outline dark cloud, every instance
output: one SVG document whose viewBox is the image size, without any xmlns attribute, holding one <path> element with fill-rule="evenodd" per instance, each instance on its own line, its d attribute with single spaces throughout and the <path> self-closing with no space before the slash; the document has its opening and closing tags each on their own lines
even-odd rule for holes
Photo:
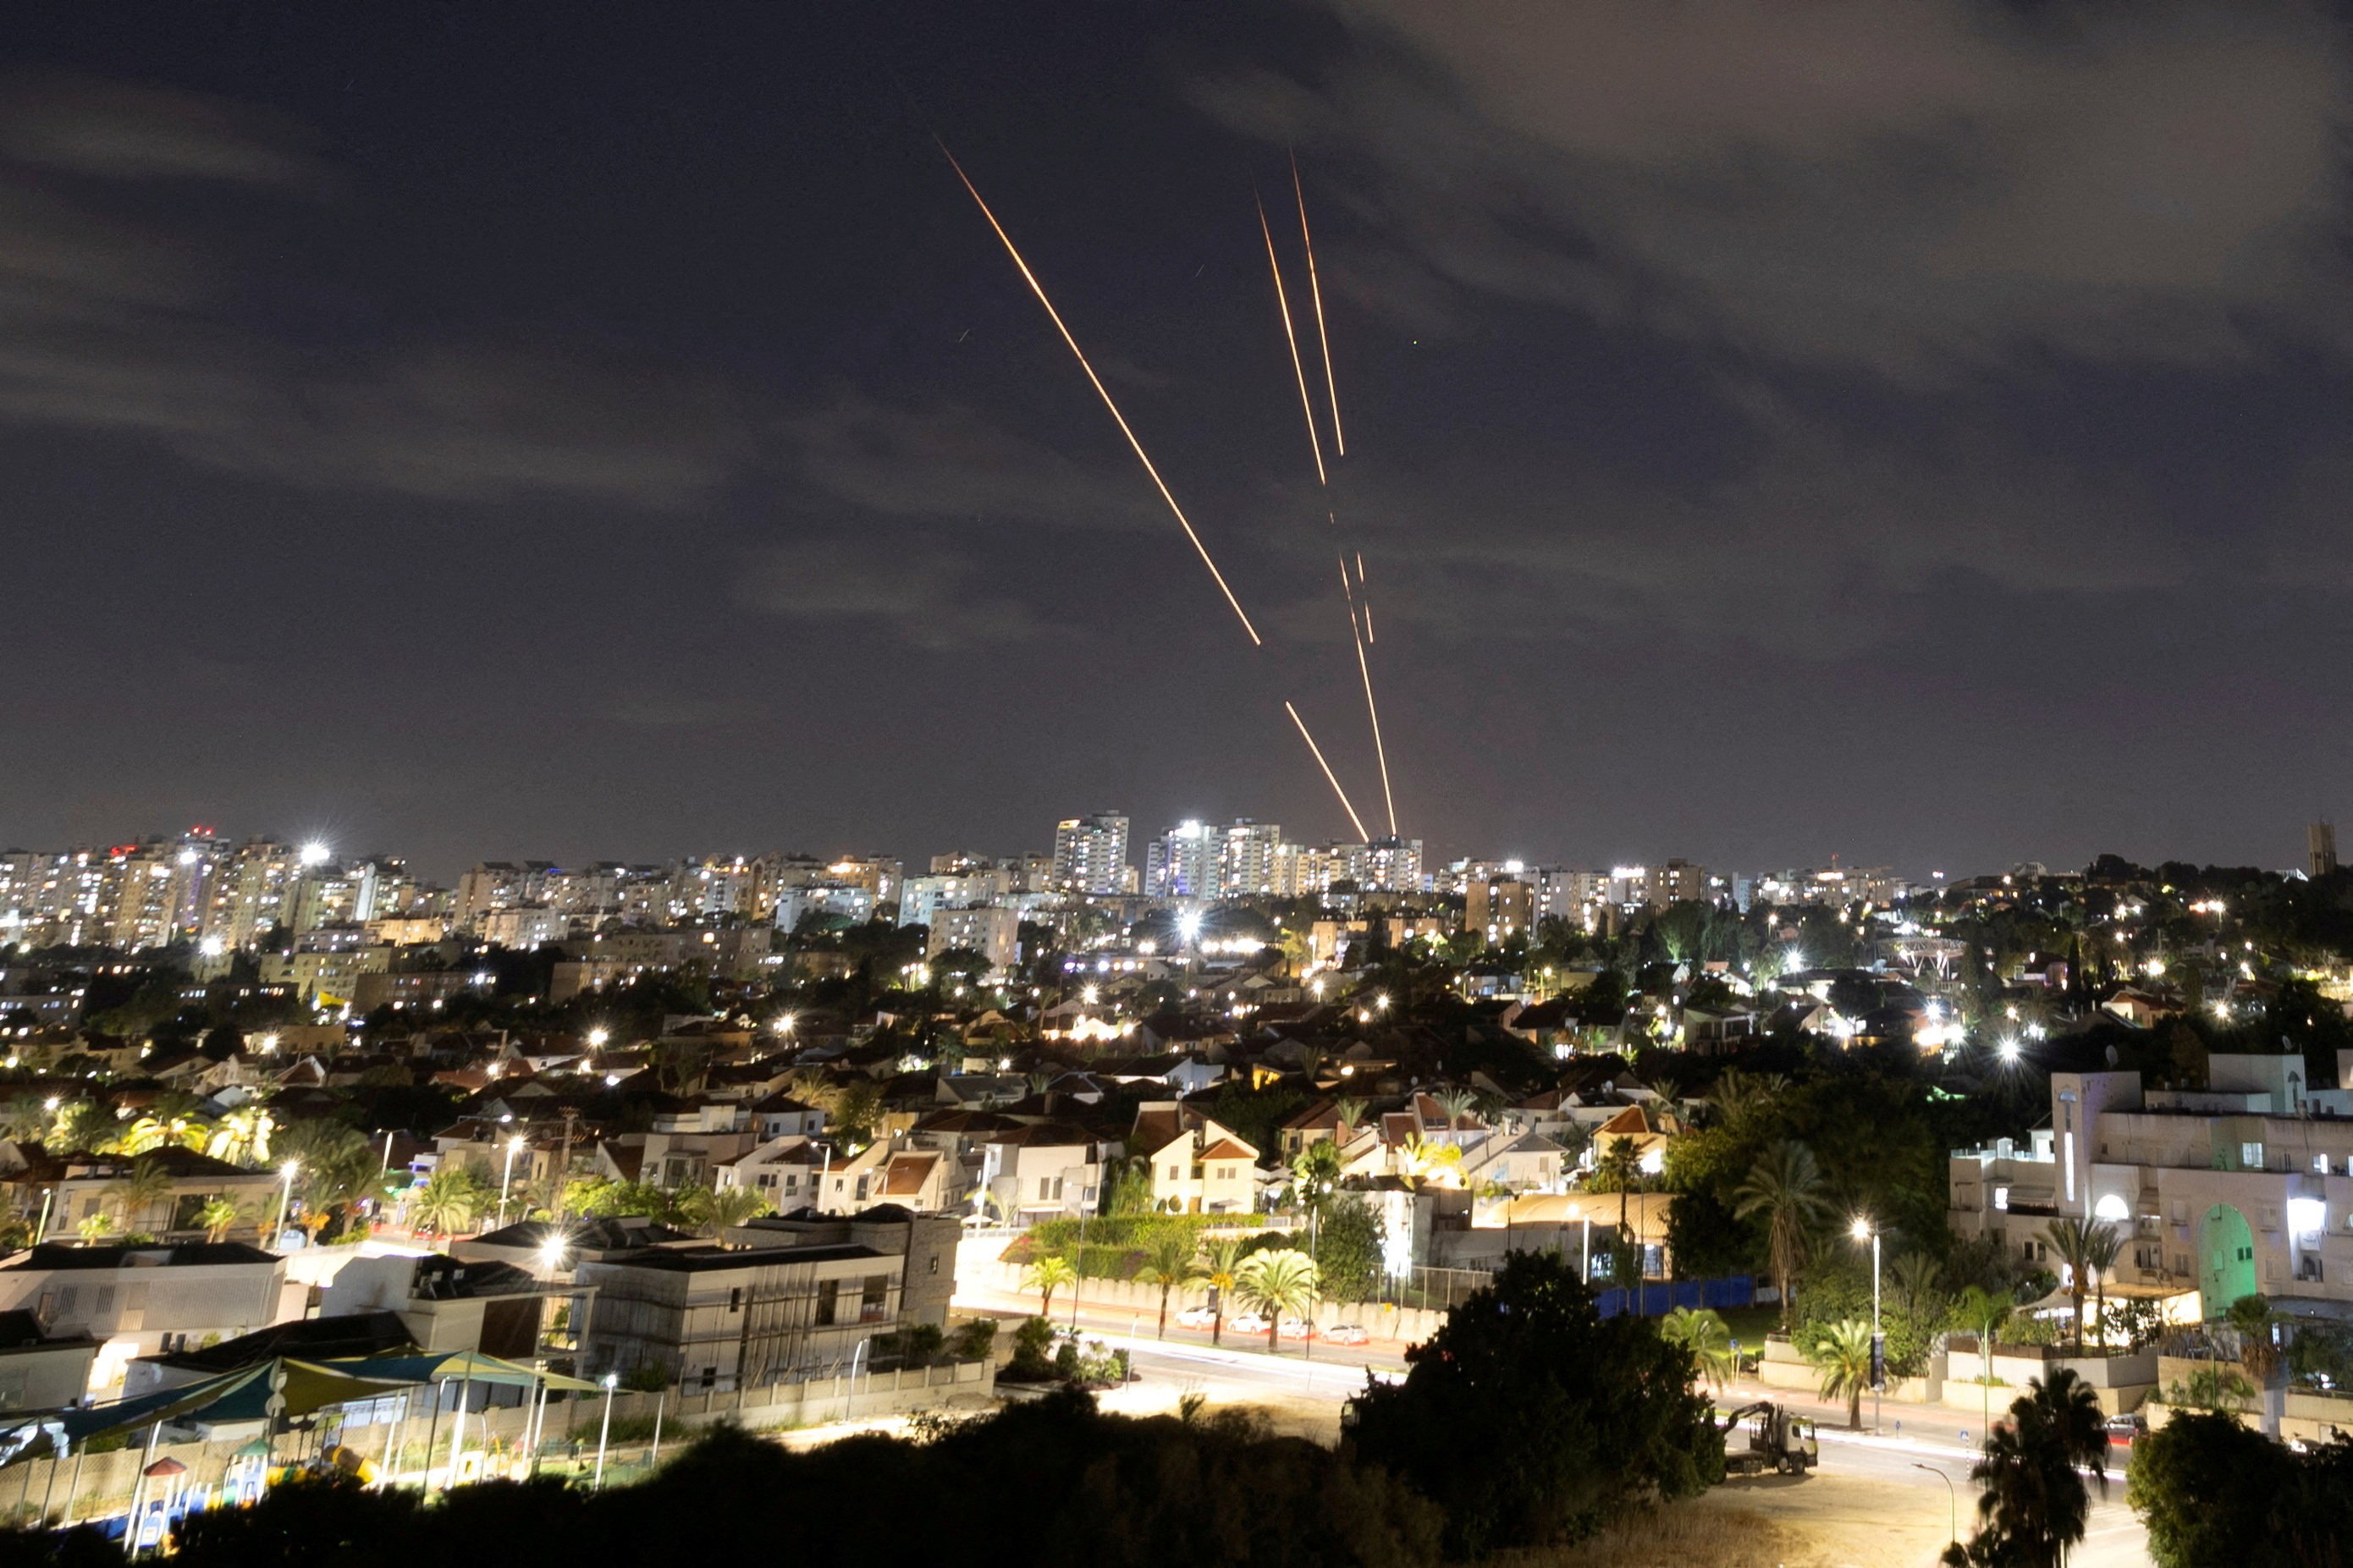
<svg viewBox="0 0 2353 1568">
<path fill-rule="evenodd" d="M 992 523 L 1028 522 L 1071 528 L 1128 530 L 1170 525 L 1153 502 L 1139 471 L 1083 466 L 962 404 L 934 400 L 913 405 L 889 405 L 860 391 L 844 390 L 824 405 L 789 418 L 783 425 L 798 474 L 820 489 L 867 512 L 900 519 L 957 519 Z"/>
<path fill-rule="evenodd" d="M 1029 642 L 1047 635 L 1047 625 L 1023 601 L 993 592 L 973 563 L 928 540 L 908 538 L 901 531 L 896 537 L 818 540 L 778 546 L 755 552 L 738 582 L 739 602 L 752 609 L 799 621 L 874 631 L 925 651 L 942 652 L 995 644 Z"/>
<path fill-rule="evenodd" d="M 535 494 L 594 498 L 642 508 L 676 508 L 705 498 L 751 458 L 753 422 L 729 385 L 651 355 L 584 353 L 527 342 L 401 341 L 327 356 L 237 323 L 233 296 L 267 294 L 267 260 L 142 214 L 132 197 L 142 182 L 168 177 L 224 186 L 312 191 L 328 183 L 299 137 L 275 119 L 190 95 L 128 89 L 71 79 L 25 90 L 0 122 L 0 418 L 142 437 L 195 463 L 311 486 L 489 502 Z M 60 190 L 49 176 L 61 170 L 90 177 L 90 189 Z"/>
<path fill-rule="evenodd" d="M 1364 296 L 1427 331 L 1463 315 L 1462 292 L 1546 303 L 1801 363 L 1860 367 L 1928 384 L 2036 347 L 2096 359 L 2195 363 L 2244 361 L 2278 333 L 2353 343 L 2344 257 L 2346 119 L 2352 86 L 2342 25 L 2316 5 L 2270 3 L 2031 7 L 1973 0 L 1838 0 L 1799 5 L 1736 0 L 1559 5 L 1520 0 L 1327 0 L 1351 43 L 1314 79 L 1250 68 L 1196 84 L 1196 98 L 1226 123 L 1303 147 L 1392 250 L 1350 276 Z"/>
</svg>

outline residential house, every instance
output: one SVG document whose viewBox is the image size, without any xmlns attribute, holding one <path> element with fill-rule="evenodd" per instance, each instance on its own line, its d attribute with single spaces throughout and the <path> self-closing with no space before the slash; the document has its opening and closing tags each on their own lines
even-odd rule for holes
<svg viewBox="0 0 2353 1568">
<path fill-rule="evenodd" d="M 471 1351 L 512 1360 L 528 1361 L 540 1353 L 542 1331 L 550 1294 L 569 1293 L 575 1312 L 593 1307 L 579 1285 L 542 1280 L 534 1270 L 501 1261 L 478 1261 L 441 1255 L 393 1254 L 349 1258 L 323 1290 L 321 1311 L 327 1316 L 381 1311 L 398 1314 L 415 1345 L 427 1352 Z"/>
<path fill-rule="evenodd" d="M 47 1333 L 37 1315 L 30 1310 L 0 1311 L 0 1412 L 52 1410 L 83 1399 L 90 1386 L 90 1372 L 100 1345 L 87 1331 L 53 1337 Z"/>
<path fill-rule="evenodd" d="M 1259 1151 L 1200 1110 L 1176 1101 L 1147 1101 L 1141 1105 L 1127 1146 L 1132 1152 L 1147 1158 L 1155 1208 L 1167 1213 L 1248 1213 L 1257 1208 Z"/>
<path fill-rule="evenodd" d="M 791 1375 L 849 1370 L 858 1363 L 864 1343 L 897 1328 L 906 1259 L 867 1245 L 844 1243 L 758 1247 L 656 1248 L 579 1266 L 577 1284 L 596 1296 L 581 1343 L 580 1370 L 589 1377 L 656 1367 L 691 1391 L 728 1392 L 759 1386 Z"/>
<path fill-rule="evenodd" d="M 1016 1127 L 981 1139 L 978 1184 L 1000 1215 L 1011 1215 L 1022 1226 L 1054 1217 L 1075 1217 L 1097 1211 L 1110 1147 L 1069 1124 L 1048 1123 Z"/>
<path fill-rule="evenodd" d="M 133 1357 L 187 1348 L 211 1335 L 228 1339 L 288 1317 L 285 1260 L 245 1242 L 138 1246 L 37 1245 L 0 1267 L 0 1310 L 32 1310 L 51 1331 L 87 1334 L 100 1344 L 88 1373 L 92 1394 L 116 1387 Z"/>
</svg>

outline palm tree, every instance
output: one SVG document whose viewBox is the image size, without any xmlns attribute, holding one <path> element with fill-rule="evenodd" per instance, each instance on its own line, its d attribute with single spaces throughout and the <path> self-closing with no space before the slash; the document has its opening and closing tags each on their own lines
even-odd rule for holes
<svg viewBox="0 0 2353 1568">
<path fill-rule="evenodd" d="M 464 1166 L 450 1166 L 436 1170 L 410 1201 L 412 1222 L 419 1228 L 431 1230 L 446 1237 L 455 1235 L 471 1224 L 480 1210 L 485 1194 L 481 1185 Z"/>
<path fill-rule="evenodd" d="M 1212 1345 L 1221 1343 L 1222 1324 L 1228 1295 L 1235 1289 L 1240 1272 L 1240 1240 L 1232 1238 L 1218 1238 L 1204 1241 L 1191 1270 L 1193 1278 L 1208 1285 L 1212 1294 L 1213 1309 Z"/>
<path fill-rule="evenodd" d="M 1784 1139 L 1767 1147 L 1734 1194 L 1736 1215 L 1744 1219 L 1761 1213 L 1768 1218 L 1768 1258 L 1779 1289 L 1782 1322 L 1786 1331 L 1793 1321 L 1793 1283 L 1802 1263 L 1810 1230 L 1830 1215 L 1831 1204 L 1815 1157 L 1804 1144 Z"/>
<path fill-rule="evenodd" d="M 1156 1286 L 1159 1291 L 1158 1319 L 1155 1337 L 1164 1338 L 1171 1290 L 1191 1279 L 1196 1238 L 1188 1227 L 1167 1223 L 1155 1229 L 1146 1247 L 1145 1263 L 1135 1278 L 1148 1285 Z"/>
<path fill-rule="evenodd" d="M 1869 1321 L 1851 1318 L 1824 1327 L 1807 1353 L 1820 1374 L 1820 1394 L 1826 1399 L 1844 1397 L 1849 1405 L 1850 1430 L 1859 1429 L 1861 1394 L 1871 1384 L 1873 1333 Z"/>
<path fill-rule="evenodd" d="M 1244 1304 L 1262 1312 L 1268 1320 L 1269 1352 L 1275 1352 L 1282 1317 L 1303 1314 L 1311 1309 L 1321 1277 L 1314 1261 L 1304 1253 L 1289 1249 L 1257 1252 L 1243 1262 L 1237 1277 L 1236 1289 Z"/>
<path fill-rule="evenodd" d="M 2084 1352 L 2084 1300 L 2092 1291 L 2091 1276 L 2104 1266 L 2099 1259 L 2112 1266 L 2119 1244 L 2111 1227 L 2079 1217 L 2056 1219 L 2042 1231 L 2042 1238 L 2067 1269 L 2066 1289 L 2073 1306 L 2074 1321 L 2073 1336 L 2075 1354 Z"/>
<path fill-rule="evenodd" d="M 4 1104 L 0 1104 L 0 1135 L 13 1141 L 39 1142 L 46 1136 L 50 1124 L 50 1113 L 43 1098 L 28 1093 L 13 1096 Z"/>
<path fill-rule="evenodd" d="M 229 1231 L 249 1221 L 253 1216 L 250 1211 L 226 1194 L 210 1197 L 198 1208 L 194 1216 L 195 1223 L 203 1228 L 207 1241 L 216 1243 L 224 1240 Z"/>
<path fill-rule="evenodd" d="M 1788 1088 L 1788 1079 L 1780 1074 L 1750 1074 L 1730 1067 L 1721 1073 L 1709 1095 L 1718 1126 L 1736 1134 L 1745 1133 L 1773 1108 Z"/>
<path fill-rule="evenodd" d="M 2077 1470 L 2088 1468 L 2105 1495 L 2107 1439 L 2095 1394 L 2064 1367 L 2029 1384 L 2029 1392 L 2011 1405 L 2009 1422 L 1987 1433 L 1983 1455 L 1970 1474 L 1984 1489 L 1978 1501 L 1979 1527 L 1966 1554 L 1974 1562 L 2057 1568 L 2070 1548 L 2084 1540 L 2088 1521 L 2089 1495 Z"/>
<path fill-rule="evenodd" d="M 1462 1157 L 1461 1147 L 1453 1143 L 1425 1140 L 1416 1133 L 1408 1137 L 1398 1148 L 1398 1175 L 1409 1186 L 1418 1185 L 1420 1181 L 1451 1172 L 1459 1176 Z"/>
<path fill-rule="evenodd" d="M 144 1216 L 154 1205 L 171 1198 L 174 1178 L 153 1157 L 137 1160 L 104 1189 L 104 1197 L 117 1209 L 121 1229 L 142 1228 L 133 1223 Z"/>
<path fill-rule="evenodd" d="M 1434 1092 L 1430 1097 L 1447 1115 L 1449 1131 L 1454 1130 L 1462 1120 L 1470 1115 L 1477 1106 L 1478 1097 L 1473 1091 L 1461 1088 L 1451 1088 Z"/>
<path fill-rule="evenodd" d="M 774 1212 L 774 1207 L 765 1195 L 751 1188 L 733 1186 L 723 1189 L 691 1188 L 681 1196 L 681 1208 L 699 1231 L 715 1237 L 723 1236 L 727 1229 Z"/>
<path fill-rule="evenodd" d="M 1660 1321 L 1658 1331 L 1662 1341 L 1680 1346 L 1692 1355 L 1701 1374 L 1719 1389 L 1733 1374 L 1736 1363 L 1727 1325 L 1714 1310 L 1677 1307 Z"/>
<path fill-rule="evenodd" d="M 248 1102 L 223 1114 L 211 1131 L 205 1152 L 212 1157 L 232 1163 L 259 1164 L 268 1162 L 269 1137 L 273 1123 L 265 1108 L 256 1102 Z"/>
<path fill-rule="evenodd" d="M 102 1211 L 90 1214 L 76 1227 L 85 1245 L 94 1245 L 116 1232 L 120 1227 L 112 1215 Z"/>
<path fill-rule="evenodd" d="M 1367 1103 L 1363 1098 L 1355 1096 L 1343 1096 L 1335 1100 L 1335 1112 L 1343 1138 L 1356 1128 L 1364 1117 Z"/>
<path fill-rule="evenodd" d="M 2098 1331 L 2099 1342 L 2104 1351 L 2107 1342 L 2107 1329 L 2105 1314 L 2105 1284 L 2106 1277 L 2114 1268 L 2120 1252 L 2123 1239 L 2122 1232 L 2114 1226 L 2103 1224 L 2094 1228 L 2086 1251 L 2086 1260 L 2091 1268 L 2095 1294 L 2095 1307 L 2093 1321 Z"/>
<path fill-rule="evenodd" d="M 278 1130 L 272 1140 L 274 1154 L 296 1163 L 296 1196 L 312 1212 L 322 1215 L 345 1211 L 378 1184 L 382 1170 L 380 1149 L 369 1136 L 343 1123 L 321 1118 L 292 1122 Z"/>
<path fill-rule="evenodd" d="M 1344 1167 L 1337 1143 L 1329 1139 L 1319 1139 L 1306 1146 L 1292 1163 L 1293 1191 L 1295 1199 L 1312 1211 L 1318 1209 L 1338 1184 Z"/>
<path fill-rule="evenodd" d="M 1052 1293 L 1065 1285 L 1075 1286 L 1078 1276 L 1070 1259 L 1057 1252 L 1049 1252 L 1037 1257 L 1024 1270 L 1022 1289 L 1038 1290 L 1041 1297 L 1040 1317 L 1050 1318 Z"/>
<path fill-rule="evenodd" d="M 111 1111 L 96 1101 L 79 1099 L 62 1107 L 45 1145 L 53 1152 L 95 1152 L 117 1133 L 118 1121 Z"/>
<path fill-rule="evenodd" d="M 1630 1237 L 1628 1207 L 1629 1194 L 1638 1186 L 1641 1177 L 1640 1159 L 1631 1137 L 1620 1136 L 1613 1139 L 1598 1159 L 1587 1183 L 1590 1190 L 1601 1193 L 1616 1192 L 1620 1197 L 1620 1234 L 1621 1237 Z"/>
</svg>

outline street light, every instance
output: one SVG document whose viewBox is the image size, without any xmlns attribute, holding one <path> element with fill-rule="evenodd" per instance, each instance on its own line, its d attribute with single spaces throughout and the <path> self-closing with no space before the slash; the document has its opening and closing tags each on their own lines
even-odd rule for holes
<svg viewBox="0 0 2353 1568">
<path fill-rule="evenodd" d="M 598 1449 L 592 1490 L 600 1490 L 605 1465 L 614 1394 L 619 1382 L 617 1372 L 607 1372 L 600 1380 L 605 1392 L 605 1400 Z"/>
<path fill-rule="evenodd" d="M 1946 1483 L 1948 1493 L 1948 1542 L 1957 1542 L 1957 1494 L 1950 1476 L 1939 1468 L 1925 1463 L 1914 1462 L 1912 1468 L 1918 1468 L 1936 1476 Z"/>
<path fill-rule="evenodd" d="M 281 1165 L 282 1186 L 280 1208 L 275 1231 L 280 1247 L 283 1248 L 283 1238 L 290 1206 L 291 1185 L 300 1167 L 299 1161 L 290 1159 Z"/>
<path fill-rule="evenodd" d="M 586 1043 L 594 1049 L 601 1049 L 607 1042 L 610 1037 L 607 1029 L 601 1026 L 591 1027 L 586 1037 Z"/>
<path fill-rule="evenodd" d="M 1881 1237 L 1868 1217 L 1858 1216 L 1852 1223 L 1851 1233 L 1858 1242 L 1867 1238 L 1872 1245 L 1873 1266 L 1873 1297 L 1871 1377 L 1873 1398 L 1873 1431 L 1879 1431 L 1881 1424 L 1881 1397 L 1884 1376 L 1884 1352 L 1881 1319 Z"/>
<path fill-rule="evenodd" d="M 516 1134 L 509 1139 L 503 1165 L 498 1215 L 498 1225 L 503 1227 L 508 1203 L 512 1164 L 516 1156 L 525 1145 L 523 1135 Z"/>
</svg>

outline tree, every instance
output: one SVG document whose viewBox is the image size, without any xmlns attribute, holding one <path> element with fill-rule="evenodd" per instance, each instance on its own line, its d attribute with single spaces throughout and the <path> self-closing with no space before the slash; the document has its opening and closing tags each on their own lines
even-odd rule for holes
<svg viewBox="0 0 2353 1568">
<path fill-rule="evenodd" d="M 1640 1158 L 1630 1137 L 1614 1137 L 1597 1160 L 1588 1182 L 1588 1187 L 1595 1192 L 1618 1194 L 1620 1197 L 1619 1227 L 1621 1237 L 1629 1237 L 1629 1195 L 1639 1186 L 1641 1180 Z"/>
<path fill-rule="evenodd" d="M 1423 1180 L 1438 1180 L 1451 1175 L 1454 1181 L 1441 1181 L 1441 1184 L 1452 1184 L 1459 1180 L 1463 1153 L 1460 1146 L 1451 1142 L 1424 1139 L 1418 1134 L 1409 1134 L 1397 1149 L 1398 1173 L 1409 1187 L 1419 1186 Z"/>
<path fill-rule="evenodd" d="M 1820 1376 L 1820 1392 L 1824 1399 L 1844 1398 L 1848 1404 L 1850 1430 L 1860 1429 L 1860 1407 L 1862 1393 L 1871 1386 L 1873 1332 L 1869 1321 L 1849 1318 L 1823 1327 L 1806 1352 Z"/>
<path fill-rule="evenodd" d="M 225 1239 L 230 1230 L 251 1220 L 252 1216 L 246 1208 L 226 1194 L 217 1194 L 206 1200 L 195 1214 L 195 1222 L 205 1230 L 207 1242 L 217 1243 Z"/>
<path fill-rule="evenodd" d="M 2239 1568 L 2278 1561 L 2277 1500 L 2287 1489 L 2297 1460 L 2288 1450 L 2227 1414 L 2182 1413 L 2136 1442 L 2127 1480 L 2127 1501 L 2147 1525 L 2149 1553 L 2160 1568 Z"/>
<path fill-rule="evenodd" d="M 317 1119 L 293 1122 L 278 1131 L 271 1140 L 273 1156 L 296 1163 L 295 1194 L 309 1208 L 316 1212 L 347 1214 L 359 1199 L 376 1188 L 381 1175 L 381 1155 L 375 1144 L 356 1130 L 340 1121 Z"/>
<path fill-rule="evenodd" d="M 1313 1254 L 1322 1277 L 1322 1293 L 1330 1300 L 1366 1301 L 1374 1296 L 1381 1265 L 1382 1239 L 1378 1217 L 1362 1199 L 1350 1196 L 1331 1204 L 1314 1235 Z"/>
<path fill-rule="evenodd" d="M 1768 1145 L 1734 1194 L 1736 1216 L 1745 1218 L 1762 1214 L 1767 1220 L 1767 1253 L 1780 1294 L 1781 1318 L 1785 1330 L 1793 1322 L 1794 1282 L 1803 1261 L 1809 1232 L 1831 1214 L 1830 1198 L 1814 1156 L 1804 1144 L 1784 1139 Z"/>
<path fill-rule="evenodd" d="M 1075 1268 L 1070 1259 L 1058 1252 L 1047 1252 L 1034 1258 L 1024 1270 L 1022 1284 L 1023 1289 L 1039 1291 L 1041 1298 L 1040 1318 L 1050 1318 L 1052 1293 L 1066 1285 L 1075 1286 L 1078 1278 Z"/>
<path fill-rule="evenodd" d="M 60 1110 L 45 1144 L 51 1152 L 96 1152 L 115 1136 L 119 1121 L 106 1107 L 93 1100 L 79 1100 L 66 1104 Z"/>
<path fill-rule="evenodd" d="M 2029 1384 L 2029 1392 L 2010 1405 L 2008 1421 L 1987 1434 L 1981 1457 L 1970 1475 L 1984 1489 L 1978 1501 L 1979 1525 L 1966 1548 L 1947 1552 L 1985 1568 L 2058 1568 L 2069 1548 L 2083 1541 L 2088 1522 L 2089 1495 L 2077 1468 L 2090 1469 L 2105 1495 L 2107 1437 L 2095 1394 L 2063 1367 Z"/>
<path fill-rule="evenodd" d="M 1464 1561 L 1514 1548 L 1564 1544 L 1586 1538 L 1642 1501 L 1694 1496 L 1722 1477 L 1723 1442 L 1688 1354 L 1661 1339 L 1652 1321 L 1626 1315 L 1602 1320 L 1592 1293 L 1556 1256 L 1514 1253 L 1493 1280 L 1454 1309 L 1429 1341 L 1408 1351 L 1409 1373 L 1397 1384 L 1369 1383 L 1354 1403 L 1351 1438 L 1356 1456 L 1399 1476 L 1444 1510 L 1449 1556 Z"/>
<path fill-rule="evenodd" d="M 1146 1245 L 1145 1261 L 1136 1278 L 1145 1284 L 1158 1287 L 1159 1296 L 1156 1337 L 1164 1339 L 1171 1291 L 1191 1278 L 1196 1239 L 1190 1228 L 1182 1225 L 1164 1224 L 1155 1228 Z"/>
<path fill-rule="evenodd" d="M 680 1205 L 682 1214 L 699 1232 L 716 1237 L 723 1236 L 727 1229 L 775 1212 L 774 1205 L 765 1194 L 747 1187 L 733 1186 L 723 1189 L 691 1187 L 681 1195 Z"/>
<path fill-rule="evenodd" d="M 1222 1323 L 1229 1293 L 1236 1287 L 1240 1266 L 1240 1242 L 1234 1238 L 1215 1238 L 1203 1241 L 1192 1269 L 1193 1277 L 1208 1286 L 1212 1299 L 1212 1344 L 1221 1343 Z"/>
<path fill-rule="evenodd" d="M 466 1166 L 455 1165 L 437 1169 L 409 1201 L 413 1226 L 445 1236 L 453 1236 L 471 1226 L 488 1199 L 488 1191 Z"/>
<path fill-rule="evenodd" d="M 1280 1321 L 1285 1315 L 1302 1316 L 1312 1308 L 1321 1278 L 1314 1259 L 1303 1253 L 1286 1248 L 1256 1253 L 1244 1259 L 1236 1276 L 1236 1291 L 1245 1304 L 1261 1312 L 1268 1320 L 1268 1346 L 1270 1352 L 1276 1351 Z"/>
<path fill-rule="evenodd" d="M 1715 1310 L 1676 1307 L 1658 1322 L 1660 1339 L 1690 1352 L 1701 1375 L 1720 1389 L 1736 1372 L 1736 1359 L 1727 1325 Z"/>
<path fill-rule="evenodd" d="M 1320 1139 L 1309 1144 L 1293 1160 L 1291 1169 L 1294 1199 L 1312 1211 L 1320 1210 L 1336 1188 L 1342 1173 L 1342 1160 L 1337 1143 L 1328 1139 Z"/>
<path fill-rule="evenodd" d="M 2102 1267 L 2113 1265 L 2118 1242 L 2111 1227 L 2079 1217 L 2056 1218 L 2042 1231 L 2042 1238 L 2067 1270 L 2066 1289 L 2073 1306 L 2074 1351 L 2079 1357 L 2084 1352 L 2084 1302 L 2092 1289 L 2092 1278 Z"/>
<path fill-rule="evenodd" d="M 136 1223 L 158 1204 L 170 1199 L 174 1184 L 174 1177 L 155 1159 L 143 1158 L 137 1160 L 104 1189 L 104 1196 L 116 1211 L 121 1228 L 127 1231 L 142 1227 Z"/>
</svg>

